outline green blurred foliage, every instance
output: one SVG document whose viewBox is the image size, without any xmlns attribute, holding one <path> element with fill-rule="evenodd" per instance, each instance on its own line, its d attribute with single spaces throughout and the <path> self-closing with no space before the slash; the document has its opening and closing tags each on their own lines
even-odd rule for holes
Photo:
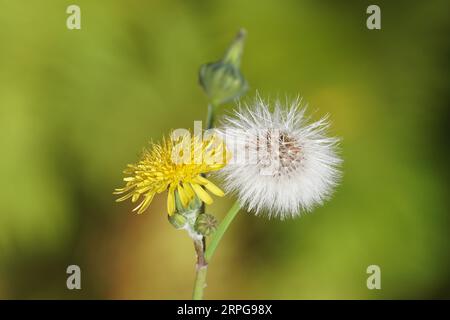
<svg viewBox="0 0 450 320">
<path fill-rule="evenodd" d="M 2 176 L 0 210 L 0 298 L 137 298 L 189 298 L 194 275 L 194 250 L 188 236 L 167 224 L 163 197 L 157 198 L 145 215 L 133 215 L 129 203 L 116 204 L 111 190 L 121 185 L 123 167 L 134 160 L 150 139 L 158 140 L 172 128 L 193 127 L 193 121 L 205 119 L 207 101 L 196 81 L 199 65 L 219 59 L 238 28 L 244 27 L 249 31 L 241 67 L 251 87 L 246 99 L 251 99 L 257 90 L 265 98 L 302 96 L 315 116 L 331 113 L 334 134 L 343 137 L 342 148 L 344 178 L 333 199 L 320 209 L 295 221 L 265 220 L 243 212 L 226 235 L 210 267 L 206 298 L 339 298 L 450 298 L 448 167 L 449 159 L 447 135 L 449 114 L 448 67 L 449 42 L 448 1 L 377 1 L 382 10 L 382 31 L 370 31 L 365 27 L 367 1 L 224 1 L 76 1 L 82 11 L 82 30 L 66 29 L 66 7 L 74 1 L 45 0 L 34 3 L 0 0 L 0 172 Z M 65 269 L 70 264 L 79 264 L 82 271 L 82 291 L 67 291 Z M 366 289 L 366 267 L 372 263 L 382 267 L 382 291 Z M 220 218 L 231 204 L 231 198 L 217 201 L 207 210 Z"/>
</svg>

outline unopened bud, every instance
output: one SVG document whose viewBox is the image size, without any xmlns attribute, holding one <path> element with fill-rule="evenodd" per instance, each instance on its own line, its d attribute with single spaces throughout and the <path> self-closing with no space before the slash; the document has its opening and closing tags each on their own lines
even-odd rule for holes
<svg viewBox="0 0 450 320">
<path fill-rule="evenodd" d="M 178 213 L 171 214 L 173 215 L 168 216 L 169 222 L 177 229 L 181 229 L 186 226 L 187 221 L 186 217 Z"/>
<path fill-rule="evenodd" d="M 240 31 L 233 42 L 228 49 L 223 59 L 217 62 L 209 63 L 201 66 L 199 74 L 199 81 L 205 92 L 207 94 L 213 105 L 219 105 L 240 97 L 248 89 L 248 85 L 240 70 L 240 62 L 246 34 L 245 30 L 240 30 Z"/>
<path fill-rule="evenodd" d="M 212 234 L 216 231 L 217 226 L 217 222 L 216 218 L 212 215 L 208 214 L 200 214 L 197 218 L 195 224 L 194 229 L 195 227 L 195 231 L 203 235 L 204 236 L 208 236 Z"/>
</svg>

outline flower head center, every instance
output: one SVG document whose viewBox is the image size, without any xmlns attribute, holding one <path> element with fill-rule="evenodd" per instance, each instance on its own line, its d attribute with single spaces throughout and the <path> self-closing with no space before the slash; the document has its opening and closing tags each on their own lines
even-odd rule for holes
<svg viewBox="0 0 450 320">
<path fill-rule="evenodd" d="M 263 169 L 264 169 L 265 175 L 270 175 L 276 177 L 289 174 L 300 166 L 303 159 L 302 147 L 298 140 L 293 137 L 287 132 L 274 129 L 269 129 L 258 135 L 257 152 L 260 160 L 259 162 Z"/>
</svg>

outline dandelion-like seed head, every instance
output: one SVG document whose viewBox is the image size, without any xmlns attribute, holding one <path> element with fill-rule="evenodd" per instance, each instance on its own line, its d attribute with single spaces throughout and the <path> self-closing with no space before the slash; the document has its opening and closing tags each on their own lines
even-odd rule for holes
<svg viewBox="0 0 450 320">
<path fill-rule="evenodd" d="M 285 218 L 298 216 L 303 212 L 312 210 L 315 206 L 323 203 L 332 193 L 340 178 L 339 166 L 341 161 L 336 152 L 338 139 L 326 136 L 329 124 L 326 118 L 311 123 L 305 115 L 305 108 L 301 107 L 299 98 L 284 107 L 278 100 L 275 104 L 272 112 L 267 103 L 257 96 L 253 105 L 238 108 L 233 115 L 225 118 L 220 130 L 232 155 L 231 162 L 220 172 L 224 178 L 226 191 L 237 193 L 240 201 L 251 211 L 271 217 Z"/>
<path fill-rule="evenodd" d="M 202 175 L 221 169 L 226 163 L 226 151 L 223 141 L 216 135 L 212 135 L 207 138 L 192 136 L 188 132 L 177 136 L 172 134 L 170 139 L 164 139 L 162 144 L 152 144 L 150 149 L 144 151 L 140 161 L 135 164 L 129 164 L 124 171 L 126 186 L 116 189 L 114 194 L 125 194 L 115 201 L 122 201 L 130 198 L 133 203 L 140 201 L 133 210 L 140 214 L 148 208 L 155 195 L 168 190 L 167 205 L 168 214 L 172 215 L 176 210 L 176 194 L 182 207 L 187 208 L 192 200 L 196 197 L 206 204 L 210 204 L 214 201 L 208 192 L 218 196 L 224 196 L 224 192 Z"/>
</svg>

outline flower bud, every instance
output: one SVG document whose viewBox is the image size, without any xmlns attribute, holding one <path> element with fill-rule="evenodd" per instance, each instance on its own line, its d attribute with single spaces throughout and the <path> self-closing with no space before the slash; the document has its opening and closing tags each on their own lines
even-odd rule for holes
<svg viewBox="0 0 450 320">
<path fill-rule="evenodd" d="M 232 44 L 231 44 L 222 60 L 215 62 L 202 65 L 199 74 L 199 82 L 213 105 L 218 105 L 223 104 L 239 97 L 248 89 L 248 85 L 240 70 L 240 62 L 246 33 L 245 30 L 240 30 Z"/>
<path fill-rule="evenodd" d="M 173 215 L 168 216 L 169 221 L 176 229 L 180 229 L 184 228 L 187 222 L 187 218 L 182 215 L 178 213 L 171 214 Z"/>
<path fill-rule="evenodd" d="M 217 222 L 216 218 L 212 215 L 208 214 L 200 214 L 197 218 L 194 227 L 195 231 L 203 235 L 204 236 L 208 236 L 214 233 L 217 227 Z"/>
</svg>

